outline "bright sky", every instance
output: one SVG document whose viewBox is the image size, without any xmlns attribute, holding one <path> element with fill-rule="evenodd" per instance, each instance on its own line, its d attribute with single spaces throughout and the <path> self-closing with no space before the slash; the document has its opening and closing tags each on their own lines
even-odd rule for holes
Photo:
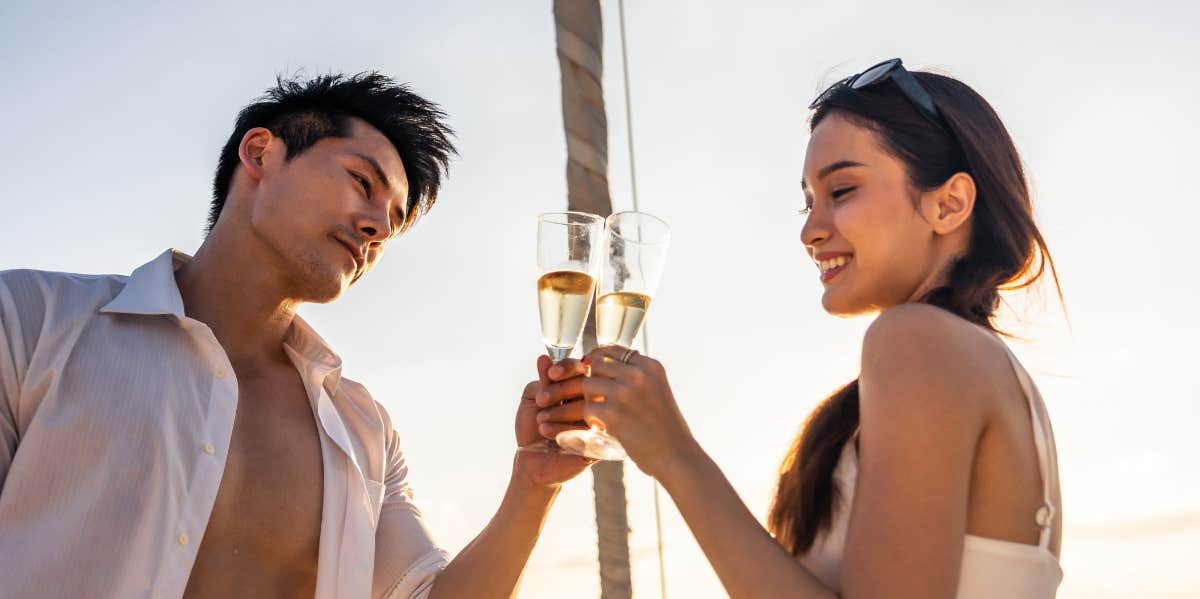
<svg viewBox="0 0 1200 599">
<path fill-rule="evenodd" d="M 756 514 L 765 515 L 779 460 L 804 417 L 820 398 L 854 376 L 864 320 L 840 321 L 820 311 L 818 276 L 799 243 L 800 171 L 806 140 L 806 104 L 824 84 L 888 57 L 902 56 L 910 67 L 934 67 L 960 77 L 987 97 L 1004 119 L 1028 165 L 1041 224 L 1058 264 L 1071 319 L 1069 328 L 1056 303 L 1014 302 L 1027 316 L 1011 328 L 1030 342 L 1013 345 L 1042 388 L 1058 435 L 1066 519 L 1061 598 L 1191 597 L 1199 593 L 1200 479 L 1195 473 L 1200 396 L 1184 376 L 1193 366 L 1200 323 L 1195 311 L 1198 205 L 1192 174 L 1200 162 L 1196 24 L 1197 3 L 976 3 L 919 1 L 876 5 L 851 2 L 628 3 L 627 12 L 641 207 L 672 223 L 672 251 L 650 321 L 654 355 L 666 363 L 677 395 L 694 431 Z M 511 469 L 513 407 L 540 351 L 535 294 L 535 216 L 565 207 L 564 148 L 551 2 L 280 2 L 207 2 L 180 9 L 161 3 L 0 3 L 0 113 L 0 267 L 126 273 L 171 245 L 192 253 L 199 246 L 216 157 L 238 109 L 270 84 L 276 73 L 381 70 L 445 105 L 457 130 L 461 154 L 436 208 L 339 302 L 301 310 L 346 359 L 346 375 L 364 382 L 389 409 L 404 442 L 421 506 L 438 539 L 453 553 L 492 517 Z M 522 598 L 598 595 L 590 475 L 565 489 L 528 568 Z M 721 597 L 720 586 L 672 505 L 664 496 L 667 586 L 671 597 Z M 615 1 L 605 4 L 611 186 L 616 209 L 631 207 Z M 631 465 L 627 468 L 636 593 L 658 596 L 651 482 Z"/>
</svg>

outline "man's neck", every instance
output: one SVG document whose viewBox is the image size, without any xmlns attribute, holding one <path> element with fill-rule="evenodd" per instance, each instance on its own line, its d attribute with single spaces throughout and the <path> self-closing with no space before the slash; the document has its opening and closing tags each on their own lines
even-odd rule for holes
<svg viewBox="0 0 1200 599">
<path fill-rule="evenodd" d="M 239 370 L 257 370 L 273 364 L 287 361 L 282 345 L 295 317 L 297 302 L 288 298 L 285 285 L 277 271 L 271 267 L 270 261 L 237 243 L 213 243 L 211 238 L 201 246 L 192 260 L 177 270 L 175 275 L 187 316 L 205 323 L 212 331 L 226 352 L 232 364 Z"/>
</svg>

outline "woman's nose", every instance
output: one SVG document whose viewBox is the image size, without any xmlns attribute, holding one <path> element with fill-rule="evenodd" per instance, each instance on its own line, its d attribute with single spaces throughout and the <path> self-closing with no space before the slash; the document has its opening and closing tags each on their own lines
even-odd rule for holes
<svg viewBox="0 0 1200 599">
<path fill-rule="evenodd" d="M 801 239 L 803 244 L 811 249 L 816 245 L 830 237 L 831 233 L 831 222 L 829 224 L 828 215 L 815 204 L 807 216 L 801 231 Z"/>
</svg>

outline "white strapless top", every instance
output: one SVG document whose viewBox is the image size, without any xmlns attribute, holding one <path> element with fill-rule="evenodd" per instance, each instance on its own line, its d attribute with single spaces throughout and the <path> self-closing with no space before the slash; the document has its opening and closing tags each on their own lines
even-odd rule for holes
<svg viewBox="0 0 1200 599">
<path fill-rule="evenodd" d="M 966 535 L 957 598 L 962 599 L 1049 599 L 1055 596 L 1063 575 L 1059 561 L 1048 548 L 1055 510 L 1051 495 L 1052 483 L 1056 485 L 1058 480 L 1055 443 L 1041 396 L 1025 370 L 1006 346 L 1010 361 L 1029 405 L 1043 488 L 1043 505 L 1034 516 L 1041 531 L 1038 546 Z M 841 499 L 835 508 L 833 522 L 826 533 L 817 537 L 813 545 L 800 561 L 829 587 L 839 592 L 844 548 L 858 470 L 855 440 L 854 436 L 846 444 L 833 474 L 834 480 L 841 491 Z"/>
</svg>

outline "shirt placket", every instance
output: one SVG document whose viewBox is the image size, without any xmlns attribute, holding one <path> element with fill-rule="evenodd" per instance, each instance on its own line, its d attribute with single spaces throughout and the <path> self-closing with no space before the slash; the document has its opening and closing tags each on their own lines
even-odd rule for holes
<svg viewBox="0 0 1200 599">
<path fill-rule="evenodd" d="M 364 477 L 352 447 L 347 429 L 337 412 L 329 393 L 321 386 L 318 392 L 318 417 L 325 432 L 336 447 L 340 448 L 342 466 L 344 474 L 338 494 L 343 497 L 344 513 L 342 521 L 340 542 L 342 549 L 338 558 L 338 599 L 347 599 L 367 596 L 370 592 L 374 562 L 375 528 L 369 501 L 366 494 Z"/>
<path fill-rule="evenodd" d="M 164 531 L 169 535 L 165 559 L 167 566 L 153 597 L 180 597 L 184 592 L 217 496 L 228 454 L 238 404 L 238 386 L 234 371 L 223 348 L 205 324 L 185 318 L 181 324 L 202 352 L 197 364 L 205 369 L 204 375 L 212 378 L 209 401 L 203 423 L 185 423 L 199 428 L 196 447 L 192 448 L 196 459 L 193 475 L 172 527 Z"/>
</svg>

